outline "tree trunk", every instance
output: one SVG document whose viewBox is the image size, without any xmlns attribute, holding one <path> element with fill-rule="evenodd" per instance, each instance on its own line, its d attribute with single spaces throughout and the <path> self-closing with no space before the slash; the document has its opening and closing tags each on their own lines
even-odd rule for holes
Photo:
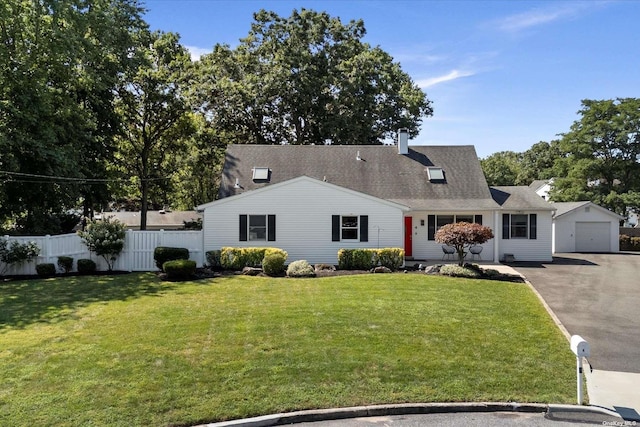
<svg viewBox="0 0 640 427">
<path fill-rule="evenodd" d="M 148 199 L 148 181 L 144 178 L 141 183 L 141 209 L 140 226 L 140 230 L 147 230 L 147 221 Z"/>
</svg>

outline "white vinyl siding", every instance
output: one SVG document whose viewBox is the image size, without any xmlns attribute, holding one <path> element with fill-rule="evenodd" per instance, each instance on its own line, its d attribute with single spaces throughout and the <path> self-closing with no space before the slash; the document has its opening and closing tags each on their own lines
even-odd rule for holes
<svg viewBox="0 0 640 427">
<path fill-rule="evenodd" d="M 413 233 L 412 238 L 413 258 L 417 260 L 439 260 L 443 257 L 442 246 L 443 245 L 428 239 L 428 221 L 429 215 L 436 215 L 436 221 L 439 222 L 440 218 L 448 218 L 456 221 L 467 220 L 479 215 L 482 215 L 482 224 L 492 229 L 495 236 L 496 230 L 494 223 L 494 213 L 491 211 L 475 211 L 466 213 L 456 212 L 440 212 L 436 213 L 425 211 L 414 211 L 407 215 L 413 217 Z M 494 238 L 483 244 L 482 260 L 488 261 L 493 260 L 493 256 Z"/>
<path fill-rule="evenodd" d="M 304 259 L 312 263 L 322 263 L 337 264 L 337 251 L 342 248 L 362 248 L 403 247 L 403 211 L 400 206 L 371 197 L 308 178 L 299 178 L 262 189 L 227 198 L 205 205 L 203 222 L 205 251 L 217 249 L 227 246 L 235 247 L 266 246 L 278 247 L 288 252 L 287 262 Z M 266 212 L 276 216 L 278 225 L 276 241 L 238 241 L 238 214 L 260 215 Z M 368 215 L 368 243 L 357 240 L 332 242 L 332 215 L 351 216 Z"/>
<path fill-rule="evenodd" d="M 500 238 L 499 245 L 499 259 L 502 260 L 505 254 L 510 254 L 514 255 L 516 261 L 533 261 L 548 262 L 552 261 L 552 211 L 528 211 L 524 213 L 530 218 L 530 214 L 536 214 L 536 238 L 534 239 L 521 237 L 505 239 L 502 238 L 502 224 L 498 227 L 494 229 L 494 233 Z M 512 212 L 511 219 L 516 216 L 522 214 L 518 212 Z M 498 215 L 498 221 L 502 221 L 503 215 Z M 510 212 L 502 212 L 507 215 Z"/>
</svg>

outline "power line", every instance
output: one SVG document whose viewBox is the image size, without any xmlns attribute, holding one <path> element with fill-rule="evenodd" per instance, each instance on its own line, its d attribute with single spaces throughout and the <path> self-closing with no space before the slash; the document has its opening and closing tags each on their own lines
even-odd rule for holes
<svg viewBox="0 0 640 427">
<path fill-rule="evenodd" d="M 4 171 L 0 171 L 0 175 L 4 175 L 10 178 L 4 181 L 6 183 L 10 182 L 23 183 L 68 183 L 91 184 L 129 182 L 129 179 L 115 178 L 111 179 L 107 178 L 85 178 L 69 177 L 46 175 L 34 174 L 18 172 Z M 167 177 L 153 178 L 147 178 L 141 180 L 145 181 L 158 181 L 170 179 L 172 177 L 168 176 Z M 28 178 L 35 178 L 40 180 L 30 179 L 14 179 L 11 177 Z M 41 180 L 45 178 L 46 181 Z"/>
</svg>

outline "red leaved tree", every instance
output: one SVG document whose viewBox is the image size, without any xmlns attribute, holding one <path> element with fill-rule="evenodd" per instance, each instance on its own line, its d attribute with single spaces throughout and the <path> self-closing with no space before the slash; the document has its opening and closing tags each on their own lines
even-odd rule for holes
<svg viewBox="0 0 640 427">
<path fill-rule="evenodd" d="M 494 237 L 491 228 L 474 223 L 462 222 L 443 225 L 435 234 L 435 241 L 455 248 L 458 258 L 458 265 L 462 266 L 466 255 L 466 249 L 477 244 L 482 244 Z"/>
</svg>

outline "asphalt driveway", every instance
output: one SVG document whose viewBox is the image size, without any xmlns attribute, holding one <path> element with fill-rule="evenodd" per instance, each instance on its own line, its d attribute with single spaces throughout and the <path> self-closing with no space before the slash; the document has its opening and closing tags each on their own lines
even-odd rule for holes
<svg viewBox="0 0 640 427">
<path fill-rule="evenodd" d="M 599 254 L 578 254 L 572 253 L 555 256 L 553 263 L 543 264 L 518 264 L 513 267 L 527 278 L 542 296 L 570 333 L 580 335 L 590 343 L 592 356 L 588 359 L 593 369 L 611 371 L 640 373 L 640 253 Z"/>
</svg>

